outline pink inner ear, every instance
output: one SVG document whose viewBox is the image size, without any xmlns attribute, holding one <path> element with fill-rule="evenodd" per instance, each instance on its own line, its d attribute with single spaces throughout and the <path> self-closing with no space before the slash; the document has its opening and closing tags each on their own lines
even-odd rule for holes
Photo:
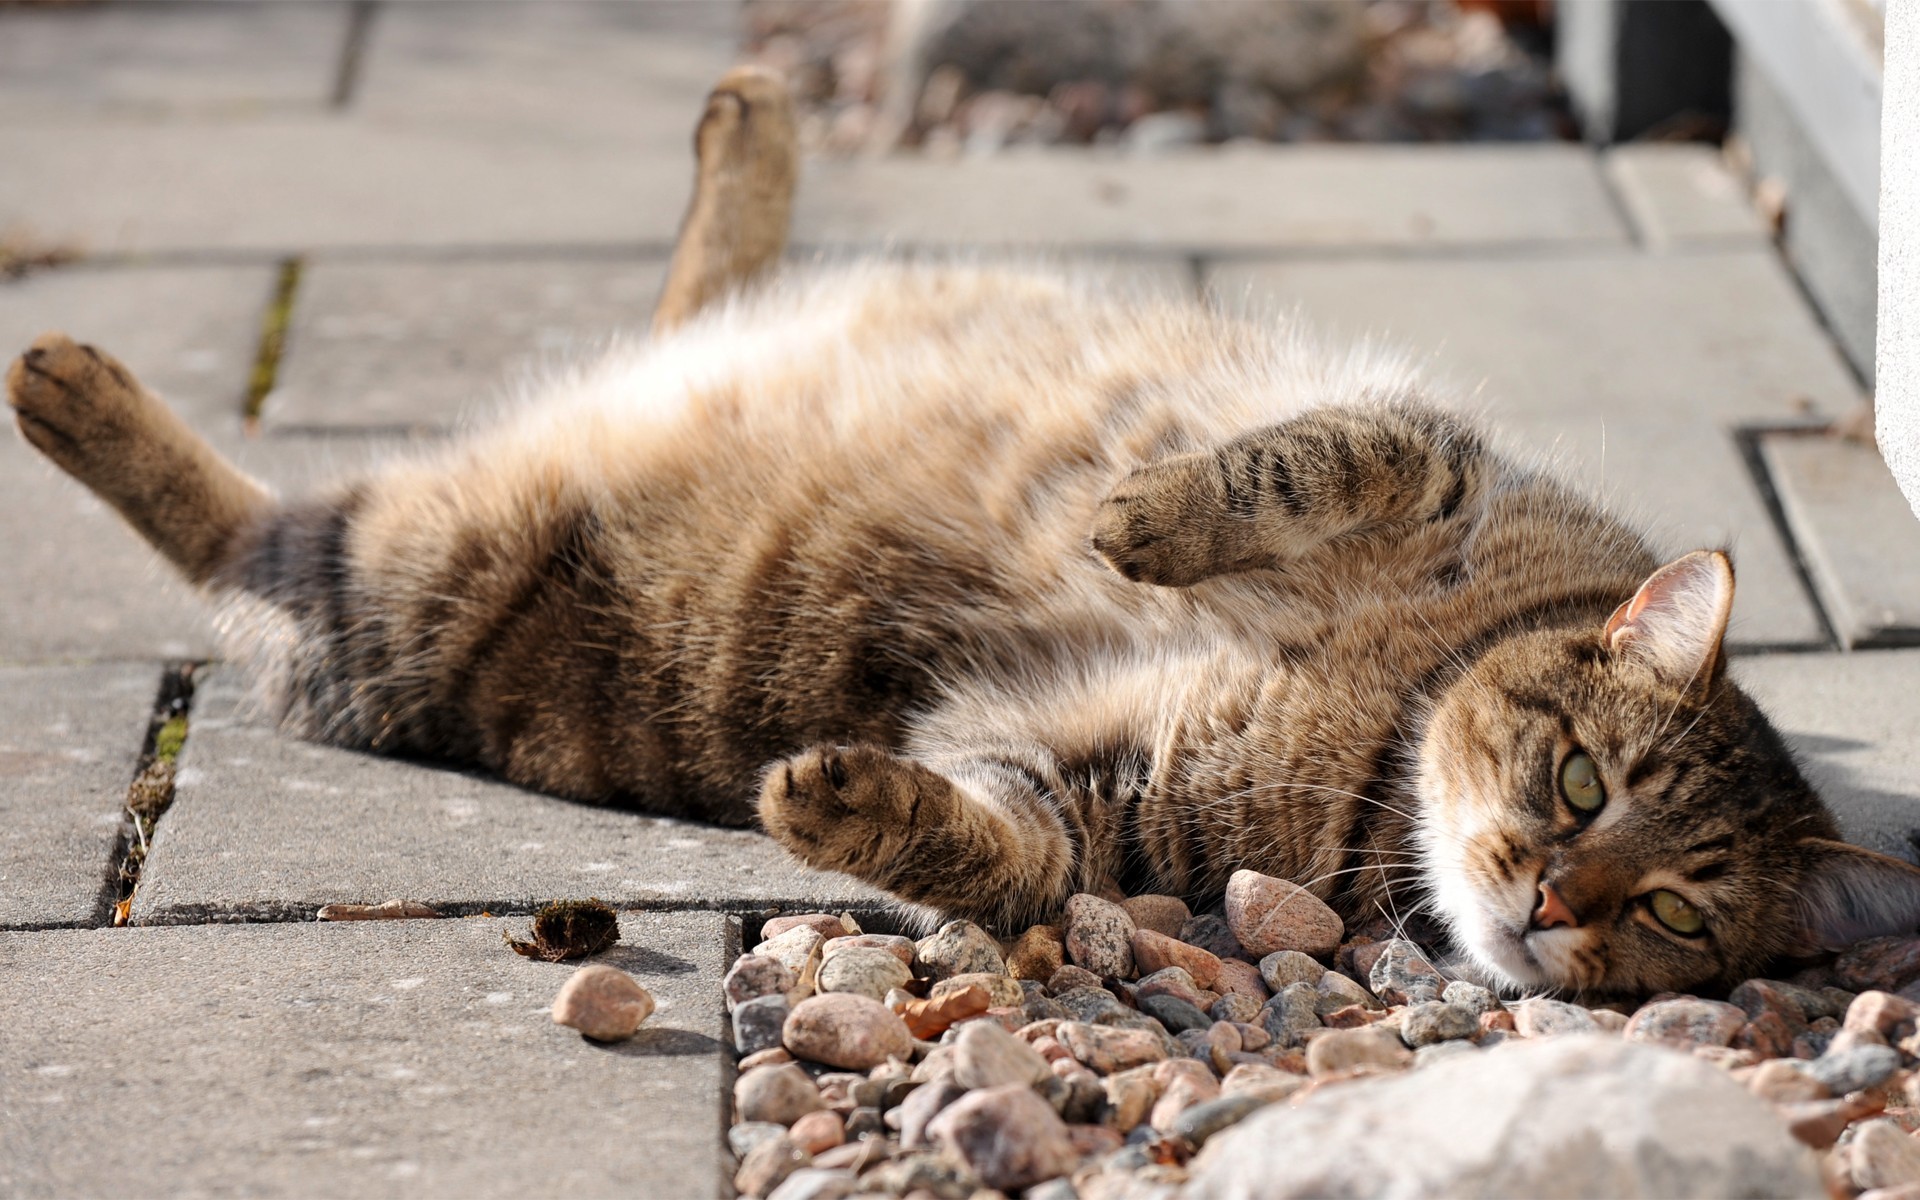
<svg viewBox="0 0 1920 1200">
<path fill-rule="evenodd" d="M 1716 551 L 1695 551 L 1661 567 L 1641 585 L 1634 596 L 1614 611 L 1606 625 L 1605 635 L 1609 647 L 1616 651 L 1633 651 L 1678 685 L 1709 677 L 1715 665 L 1731 608 L 1733 585 L 1731 566 L 1724 554 Z"/>
</svg>

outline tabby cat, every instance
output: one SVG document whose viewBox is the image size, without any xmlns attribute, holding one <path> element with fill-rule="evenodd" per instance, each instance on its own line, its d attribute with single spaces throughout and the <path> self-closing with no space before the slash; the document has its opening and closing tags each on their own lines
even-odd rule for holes
<svg viewBox="0 0 1920 1200">
<path fill-rule="evenodd" d="M 913 904 L 1010 928 L 1053 915 L 1075 890 L 1167 891 L 1208 903 L 1243 866 L 1303 883 L 1351 921 L 1429 911 L 1488 975 L 1513 987 L 1611 995 L 1728 984 L 1783 956 L 1916 925 L 1920 870 L 1846 845 L 1767 720 L 1728 678 L 1722 648 L 1734 583 L 1726 555 L 1699 551 L 1662 565 L 1637 534 L 1552 478 L 1502 457 L 1399 362 L 1363 352 L 1329 354 L 1293 330 L 1009 269 L 869 264 L 759 279 L 782 252 L 794 174 L 791 119 L 778 83 L 746 70 L 722 80 L 697 131 L 700 174 L 653 337 L 552 379 L 542 400 L 491 430 L 302 501 L 280 504 L 224 461 L 108 355 L 55 334 L 42 337 L 7 372 L 9 397 L 26 440 L 113 505 L 193 582 L 233 605 L 236 648 L 274 682 L 287 728 L 337 745 L 472 763 L 557 796 L 764 828 L 806 863 L 859 876 Z"/>
</svg>

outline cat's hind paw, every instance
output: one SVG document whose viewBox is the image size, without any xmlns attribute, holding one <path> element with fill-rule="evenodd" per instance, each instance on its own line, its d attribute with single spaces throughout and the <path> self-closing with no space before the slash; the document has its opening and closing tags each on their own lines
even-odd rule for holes
<svg viewBox="0 0 1920 1200">
<path fill-rule="evenodd" d="M 9 368 L 6 374 L 7 397 L 21 433 L 29 443 L 70 472 L 86 480 L 104 457 L 114 455 L 139 428 L 147 397 L 133 376 L 112 357 L 57 332 L 41 335 Z"/>
<path fill-rule="evenodd" d="M 1224 552 L 1220 515 L 1225 507 L 1219 492 L 1217 472 L 1209 469 L 1211 459 L 1203 455 L 1186 455 L 1138 468 L 1117 483 L 1096 509 L 1090 538 L 1092 548 L 1115 571 L 1132 581 L 1172 587 L 1188 587 L 1231 567 Z"/>
<path fill-rule="evenodd" d="M 941 774 L 877 746 L 817 747 L 774 764 L 764 779 L 759 804 L 760 820 L 771 836 L 812 867 L 848 873 L 884 886 L 918 830 L 947 819 L 955 804 L 955 786 Z"/>
</svg>

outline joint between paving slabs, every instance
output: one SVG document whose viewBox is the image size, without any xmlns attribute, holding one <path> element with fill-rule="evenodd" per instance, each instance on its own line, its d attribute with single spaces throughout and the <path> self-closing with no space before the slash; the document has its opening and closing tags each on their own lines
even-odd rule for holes
<svg viewBox="0 0 1920 1200">
<path fill-rule="evenodd" d="M 303 257 L 295 256 L 281 260 L 274 291 L 262 319 L 261 335 L 243 404 L 243 427 L 248 437 L 257 436 L 261 417 L 267 398 L 275 386 L 300 279 L 305 265 Z"/>
<path fill-rule="evenodd" d="M 1770 521 L 1785 547 L 1799 585 L 1820 624 L 1823 642 L 1819 650 L 1850 649 L 1843 645 L 1836 626 L 1821 597 L 1805 554 L 1787 516 L 1776 486 L 1761 450 L 1762 439 L 1768 435 L 1789 434 L 1797 436 L 1831 436 L 1823 426 L 1759 426 L 1736 427 L 1732 432 L 1741 458 L 1755 484 Z"/>
<path fill-rule="evenodd" d="M 348 20 L 328 105 L 335 110 L 349 108 L 356 95 L 378 6 L 375 0 L 354 0 L 348 11 Z"/>
<path fill-rule="evenodd" d="M 176 763 L 186 741 L 197 662 L 172 663 L 164 670 L 134 775 L 126 791 L 121 834 L 116 842 L 105 886 L 107 918 L 114 927 L 127 925 L 133 899 L 159 822 L 174 799 Z"/>
</svg>

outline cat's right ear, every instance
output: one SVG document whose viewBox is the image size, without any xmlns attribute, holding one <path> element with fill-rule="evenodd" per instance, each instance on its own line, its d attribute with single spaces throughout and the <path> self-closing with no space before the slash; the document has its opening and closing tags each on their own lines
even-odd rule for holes
<svg viewBox="0 0 1920 1200">
<path fill-rule="evenodd" d="M 1809 838 L 1800 844 L 1812 857 L 1797 894 L 1798 921 L 1789 955 L 1800 956 L 1841 949 L 1866 938 L 1910 934 L 1920 931 L 1920 870 L 1901 860 L 1840 842 Z"/>
<path fill-rule="evenodd" d="M 1660 568 L 1608 619 L 1604 635 L 1610 650 L 1648 664 L 1668 685 L 1686 691 L 1711 681 L 1721 661 L 1721 647 L 1731 610 L 1734 582 L 1730 559 L 1721 551 L 1695 551 Z"/>
</svg>

